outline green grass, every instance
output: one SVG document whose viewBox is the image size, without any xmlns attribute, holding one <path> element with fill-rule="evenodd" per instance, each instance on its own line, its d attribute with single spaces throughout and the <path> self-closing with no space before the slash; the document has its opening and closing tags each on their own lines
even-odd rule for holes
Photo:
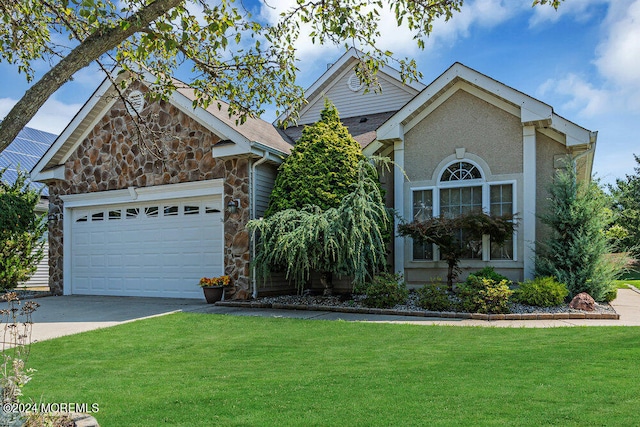
<svg viewBox="0 0 640 427">
<path fill-rule="evenodd" d="M 356 323 L 337 321 L 305 321 L 179 313 L 34 344 L 28 366 L 38 369 L 25 389 L 25 397 L 48 403 L 65 402 L 98 403 L 100 411 L 95 415 L 101 426 L 204 426 L 221 425 L 244 426 L 312 426 L 533 425 L 639 425 L 640 396 L 637 392 L 640 375 L 637 362 L 640 358 L 640 327 L 589 327 L 542 329 L 474 328 Z"/>
<path fill-rule="evenodd" d="M 640 280 L 617 280 L 613 282 L 618 289 L 623 288 L 628 288 L 627 284 L 628 285 L 632 285 L 637 288 L 640 289 Z"/>
<path fill-rule="evenodd" d="M 636 268 L 625 272 L 620 278 L 621 279 L 614 282 L 617 288 L 627 288 L 626 284 L 630 284 L 640 289 L 640 271 L 638 271 L 640 268 L 640 264 L 636 264 Z"/>
</svg>

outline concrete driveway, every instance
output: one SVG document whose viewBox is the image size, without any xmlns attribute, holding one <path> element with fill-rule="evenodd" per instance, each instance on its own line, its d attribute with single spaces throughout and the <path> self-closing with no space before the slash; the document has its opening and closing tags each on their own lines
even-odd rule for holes
<svg viewBox="0 0 640 427">
<path fill-rule="evenodd" d="M 195 311 L 206 308 L 207 304 L 204 299 L 178 299 L 156 298 L 94 296 L 71 295 L 73 296 L 52 296 L 34 299 L 41 306 L 33 313 L 33 321 L 32 342 L 39 341 L 96 329 L 112 326 L 145 318 L 163 315 L 181 311 Z M 7 303 L 2 303 L 0 306 L 5 307 Z"/>
<path fill-rule="evenodd" d="M 207 304 L 204 299 L 180 299 L 158 298 L 93 296 L 54 296 L 35 299 L 40 305 L 33 316 L 34 322 L 32 336 L 34 342 L 116 325 L 150 317 L 160 316 L 181 311 L 245 316 L 268 317 L 284 317 L 301 319 L 358 321 L 468 326 L 517 327 L 599 326 L 640 326 L 640 291 L 628 289 L 621 289 L 612 305 L 621 316 L 620 320 L 595 320 L 585 319 L 563 320 L 489 321 L 465 319 L 418 318 L 407 316 L 392 316 L 299 310 L 253 309 L 215 306 Z M 7 304 L 1 303 L 0 308 Z"/>
</svg>

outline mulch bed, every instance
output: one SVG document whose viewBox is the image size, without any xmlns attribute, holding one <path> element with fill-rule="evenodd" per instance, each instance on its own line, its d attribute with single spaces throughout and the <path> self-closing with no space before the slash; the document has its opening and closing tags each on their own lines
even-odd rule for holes
<svg viewBox="0 0 640 427">
<path fill-rule="evenodd" d="M 415 294 L 411 293 L 406 304 L 398 305 L 392 308 L 386 309 L 370 308 L 363 306 L 357 296 L 334 296 L 330 297 L 318 296 L 306 296 L 291 295 L 272 297 L 264 297 L 249 301 L 234 300 L 217 302 L 216 305 L 230 307 L 284 309 L 295 310 L 323 311 L 368 314 L 410 316 L 451 319 L 506 320 L 550 320 L 581 319 L 608 319 L 617 320 L 621 318 L 609 304 L 596 304 L 596 309 L 590 312 L 571 309 L 567 304 L 555 307 L 545 308 L 529 306 L 518 304 L 510 304 L 510 314 L 489 314 L 448 311 L 441 312 L 425 310 L 417 306 Z"/>
</svg>

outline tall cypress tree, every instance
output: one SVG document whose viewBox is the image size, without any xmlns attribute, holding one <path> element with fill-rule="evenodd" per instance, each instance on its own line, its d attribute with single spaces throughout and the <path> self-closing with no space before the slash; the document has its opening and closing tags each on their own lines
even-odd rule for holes
<svg viewBox="0 0 640 427">
<path fill-rule="evenodd" d="M 581 292 L 588 292 L 596 301 L 604 301 L 608 293 L 612 288 L 617 272 L 616 266 L 607 255 L 610 251 L 610 246 L 604 231 L 611 217 L 606 214 L 607 200 L 602 191 L 595 182 L 578 182 L 573 162 L 569 161 L 567 167 L 557 173 L 553 182 L 549 189 L 550 194 L 548 212 L 540 216 L 541 221 L 551 228 L 550 236 L 543 241 L 536 242 L 535 272 L 536 276 L 554 276 L 558 281 L 566 284 L 572 297 Z"/>
<path fill-rule="evenodd" d="M 634 169 L 635 173 L 631 175 L 627 174 L 625 179 L 617 179 L 615 186 L 609 186 L 613 199 L 613 210 L 616 214 L 615 223 L 624 230 L 625 234 L 619 243 L 619 247 L 623 250 L 628 250 L 632 251 L 636 258 L 640 258 L 640 156 L 633 154 L 637 165 Z"/>
</svg>

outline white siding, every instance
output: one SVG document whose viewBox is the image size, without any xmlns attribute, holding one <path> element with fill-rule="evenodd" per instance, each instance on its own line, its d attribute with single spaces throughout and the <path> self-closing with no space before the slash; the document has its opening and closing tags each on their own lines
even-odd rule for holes
<svg viewBox="0 0 640 427">
<path fill-rule="evenodd" d="M 319 120 L 321 110 L 323 109 L 325 96 L 333 102 L 342 118 L 399 110 L 419 92 L 408 86 L 403 86 L 402 83 L 380 72 L 378 76 L 382 91 L 378 93 L 371 91 L 365 94 L 363 88 L 356 93 L 349 88 L 349 79 L 352 74 L 351 70 L 337 77 L 335 83 L 330 86 L 323 96 L 319 96 L 315 99 L 310 100 L 310 104 L 303 110 L 298 123 L 303 124 L 313 123 Z"/>
<path fill-rule="evenodd" d="M 49 276 L 48 253 L 49 249 L 46 241 L 43 247 L 44 256 L 38 264 L 36 272 L 33 275 L 27 282 L 19 284 L 18 288 L 19 287 L 33 288 L 38 287 L 49 287 Z"/>
<path fill-rule="evenodd" d="M 275 180 L 277 173 L 277 167 L 269 164 L 261 164 L 256 167 L 255 177 L 256 189 L 255 201 L 256 207 L 255 213 L 257 218 L 263 217 L 268 205 L 271 192 L 274 186 Z"/>
</svg>

